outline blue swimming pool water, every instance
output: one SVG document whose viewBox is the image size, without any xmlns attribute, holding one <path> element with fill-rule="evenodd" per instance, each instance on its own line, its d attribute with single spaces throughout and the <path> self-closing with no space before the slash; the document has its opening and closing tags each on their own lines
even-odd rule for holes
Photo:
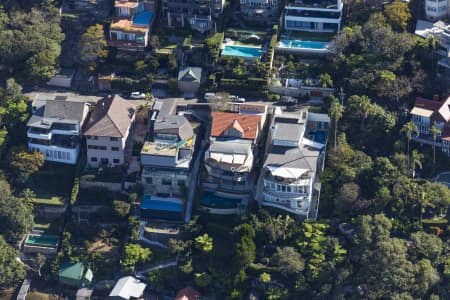
<svg viewBox="0 0 450 300">
<path fill-rule="evenodd" d="M 312 131 L 308 134 L 312 136 L 314 141 L 319 143 L 322 144 L 326 144 L 327 136 L 325 132 L 321 131 Z"/>
<path fill-rule="evenodd" d="M 222 51 L 222 55 L 231 56 L 245 57 L 254 58 L 258 58 L 260 57 L 262 52 L 261 48 L 248 47 L 242 46 L 225 46 L 223 50 Z"/>
<path fill-rule="evenodd" d="M 143 199 L 141 203 L 141 209 L 147 209 L 164 211 L 177 212 L 181 212 L 182 210 L 182 205 L 183 204 L 170 201 L 154 200 L 155 199 L 152 200 L 150 195 L 144 195 Z"/>
<path fill-rule="evenodd" d="M 329 42 L 315 41 L 309 41 L 293 40 L 289 40 L 285 39 L 280 41 L 281 46 L 288 48 L 292 48 L 313 49 L 318 49 L 316 50 L 327 49 L 328 43 Z"/>
<path fill-rule="evenodd" d="M 214 195 L 214 193 L 210 192 L 204 192 L 200 201 L 200 204 L 208 207 L 215 208 L 223 209 L 236 208 L 240 202 L 240 200 L 238 199 L 231 199 L 218 196 Z"/>
<path fill-rule="evenodd" d="M 133 19 L 133 25 L 140 26 L 144 26 L 149 25 L 152 19 L 153 19 L 154 13 L 151 11 L 146 11 L 136 15 L 135 16 Z"/>
</svg>

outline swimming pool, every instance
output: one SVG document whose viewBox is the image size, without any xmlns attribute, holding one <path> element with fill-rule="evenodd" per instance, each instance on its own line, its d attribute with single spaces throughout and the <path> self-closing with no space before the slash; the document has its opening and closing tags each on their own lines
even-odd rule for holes
<svg viewBox="0 0 450 300">
<path fill-rule="evenodd" d="M 154 14 L 152 11 L 145 11 L 143 12 L 138 14 L 134 16 L 133 21 L 134 22 L 132 22 L 134 26 L 148 26 L 151 22 L 153 18 Z"/>
<path fill-rule="evenodd" d="M 29 234 L 25 242 L 26 245 L 34 246 L 51 247 L 57 247 L 59 242 L 59 237 L 51 235 L 39 235 Z"/>
<path fill-rule="evenodd" d="M 328 49 L 329 44 L 328 42 L 318 41 L 310 41 L 294 40 L 282 39 L 284 40 L 280 40 L 279 44 L 281 47 L 288 48 L 313 49 L 316 50 L 323 50 Z"/>
<path fill-rule="evenodd" d="M 226 209 L 235 208 L 240 204 L 241 200 L 237 199 L 231 199 L 218 196 L 211 192 L 204 192 L 200 201 L 201 205 L 213 208 Z"/>
<path fill-rule="evenodd" d="M 233 56 L 251 58 L 258 58 L 260 57 L 262 52 L 261 48 L 252 47 L 240 46 L 232 46 L 228 45 L 230 46 L 225 46 L 223 50 L 222 51 L 221 55 L 229 56 Z"/>
<path fill-rule="evenodd" d="M 313 141 L 314 141 L 321 144 L 326 144 L 327 136 L 326 132 L 320 131 L 311 131 L 307 133 L 311 136 L 312 136 Z"/>
<path fill-rule="evenodd" d="M 151 195 L 144 195 L 140 208 L 142 209 L 155 210 L 163 211 L 176 212 L 181 212 L 183 208 L 183 207 L 182 203 L 178 203 L 173 201 L 167 201 L 152 199 Z"/>
</svg>

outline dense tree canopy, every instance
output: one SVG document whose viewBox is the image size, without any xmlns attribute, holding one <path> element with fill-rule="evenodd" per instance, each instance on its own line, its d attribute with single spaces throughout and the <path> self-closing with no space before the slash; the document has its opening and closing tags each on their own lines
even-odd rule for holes
<svg viewBox="0 0 450 300">
<path fill-rule="evenodd" d="M 19 257 L 19 252 L 6 243 L 3 237 L 0 234 L 0 287 L 9 287 L 17 283 L 25 277 L 25 270 L 24 266 L 17 261 L 17 257 Z"/>
</svg>

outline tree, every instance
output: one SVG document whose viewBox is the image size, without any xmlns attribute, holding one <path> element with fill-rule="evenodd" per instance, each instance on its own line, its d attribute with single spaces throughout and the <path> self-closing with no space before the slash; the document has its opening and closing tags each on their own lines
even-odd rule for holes
<svg viewBox="0 0 450 300">
<path fill-rule="evenodd" d="M 44 157 L 42 153 L 37 151 L 31 152 L 26 151 L 23 147 L 15 147 L 11 149 L 9 154 L 8 159 L 9 166 L 11 170 L 16 176 L 17 181 L 21 183 L 25 183 L 31 175 L 38 171 L 42 167 L 44 163 Z"/>
<path fill-rule="evenodd" d="M 160 45 L 159 37 L 157 35 L 153 34 L 152 34 L 150 38 L 150 45 L 152 48 L 152 49 L 156 50 Z"/>
<path fill-rule="evenodd" d="M 344 108 L 335 97 L 333 97 L 329 110 L 329 114 L 334 121 L 334 146 L 334 150 L 336 153 L 337 141 L 337 128 L 339 119 L 343 116 Z"/>
<path fill-rule="evenodd" d="M 240 239 L 235 245 L 234 262 L 237 267 L 241 268 L 247 266 L 253 262 L 255 258 L 256 247 L 254 242 L 252 238 L 246 235 L 245 235 L 240 238 Z"/>
<path fill-rule="evenodd" d="M 3 125 L 12 133 L 25 123 L 29 116 L 28 111 L 28 107 L 27 102 L 28 98 L 22 94 L 22 88 L 13 78 L 9 78 L 6 83 L 6 89 L 0 89 L 0 112 L 1 124 Z"/>
<path fill-rule="evenodd" d="M 421 231 L 419 231 L 412 234 L 410 238 L 412 243 L 410 249 L 411 252 L 414 257 L 420 259 L 424 258 L 429 260 L 435 262 L 439 259 L 443 252 L 444 246 L 442 240 L 434 235 Z"/>
<path fill-rule="evenodd" d="M 151 250 L 149 248 L 145 248 L 141 246 L 138 244 L 127 244 L 124 248 L 124 252 L 123 257 L 120 261 L 121 266 L 127 271 L 134 271 L 136 266 L 137 265 L 135 264 L 148 262 L 150 259 L 151 254 Z"/>
<path fill-rule="evenodd" d="M 322 88 L 334 87 L 333 86 L 333 81 L 331 77 L 328 73 L 324 73 L 319 75 L 319 82 Z"/>
<path fill-rule="evenodd" d="M 211 275 L 205 272 L 201 273 L 195 273 L 194 278 L 195 283 L 200 287 L 206 287 L 210 285 L 212 281 L 212 279 Z"/>
<path fill-rule="evenodd" d="M 412 121 L 405 123 L 401 130 L 401 134 L 402 133 L 406 136 L 407 140 L 407 146 L 408 166 L 410 169 L 411 164 L 410 163 L 410 140 L 411 140 L 414 133 L 416 134 L 420 133 L 419 132 L 416 126 Z"/>
<path fill-rule="evenodd" d="M 285 276 L 288 277 L 293 274 L 299 273 L 304 270 L 304 261 L 300 254 L 292 247 L 285 247 L 281 248 L 277 247 L 276 251 L 272 258 L 271 262 L 280 269 L 281 273 Z"/>
<path fill-rule="evenodd" d="M 263 283 L 269 283 L 271 280 L 271 275 L 268 273 L 265 272 L 261 273 L 259 277 L 259 281 L 261 281 Z"/>
<path fill-rule="evenodd" d="M 195 244 L 196 248 L 206 253 L 210 253 L 213 249 L 213 239 L 206 233 L 202 235 L 195 238 Z"/>
<path fill-rule="evenodd" d="M 41 270 L 44 265 L 45 265 L 47 257 L 45 256 L 40 253 L 38 253 L 36 257 L 32 260 L 33 264 L 35 270 L 38 274 L 39 277 L 41 277 Z"/>
<path fill-rule="evenodd" d="M 430 132 L 433 138 L 433 142 L 435 142 L 432 144 L 433 152 L 433 173 L 434 173 L 436 161 L 436 150 L 437 136 L 441 134 L 441 130 L 436 127 L 433 124 L 430 129 Z"/>
<path fill-rule="evenodd" d="M 357 112 L 360 116 L 361 120 L 360 127 L 361 131 L 365 131 L 365 122 L 371 112 L 373 106 L 372 105 L 371 99 L 367 96 L 363 95 L 363 96 L 354 95 L 349 98 L 349 105 L 351 109 Z"/>
<path fill-rule="evenodd" d="M 407 3 L 398 1 L 390 3 L 386 6 L 384 10 L 384 14 L 388 22 L 392 27 L 394 29 L 400 31 L 405 31 L 407 27 L 408 22 L 411 18 L 411 14 Z"/>
<path fill-rule="evenodd" d="M 360 189 L 359 185 L 353 182 L 349 182 L 341 186 L 337 195 L 334 199 L 335 199 L 334 204 L 337 213 L 341 214 L 345 214 L 352 210 L 353 205 L 358 199 L 360 195 Z"/>
<path fill-rule="evenodd" d="M 434 63 L 435 51 L 439 45 L 439 41 L 437 37 L 434 35 L 429 35 L 427 38 L 428 44 L 430 49 L 432 60 L 432 71 L 434 71 Z"/>
<path fill-rule="evenodd" d="M 91 26 L 87 28 L 86 32 L 81 36 L 79 54 L 80 61 L 86 65 L 91 67 L 95 67 L 96 62 L 99 58 L 103 58 L 107 56 L 107 49 L 106 51 L 107 43 L 102 24 L 97 24 Z"/>
<path fill-rule="evenodd" d="M 415 149 L 414 149 L 411 154 L 410 160 L 410 164 L 412 164 L 408 167 L 408 171 L 411 170 L 414 172 L 417 166 L 420 170 L 423 167 L 422 162 L 424 158 L 424 155 L 420 153 Z"/>
<path fill-rule="evenodd" d="M 119 200 L 114 200 L 113 202 L 113 206 L 115 215 L 119 217 L 119 218 L 123 218 L 127 216 L 129 214 L 130 208 L 130 204 L 127 202 Z"/>
<path fill-rule="evenodd" d="M 8 245 L 0 234 L 0 287 L 10 287 L 14 285 L 20 281 L 25 277 L 25 270 L 23 265 L 17 261 L 17 257 L 19 257 L 19 252 L 12 247 Z"/>
</svg>

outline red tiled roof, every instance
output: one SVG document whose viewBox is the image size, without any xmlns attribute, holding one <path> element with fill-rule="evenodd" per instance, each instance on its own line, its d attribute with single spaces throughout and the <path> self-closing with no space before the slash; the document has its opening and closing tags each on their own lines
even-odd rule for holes
<svg viewBox="0 0 450 300">
<path fill-rule="evenodd" d="M 441 101 L 437 102 L 439 101 L 430 100 L 425 98 L 419 97 L 417 97 L 414 106 L 429 110 L 436 111 L 440 108 L 441 104 L 442 104 Z"/>
<path fill-rule="evenodd" d="M 413 106 L 429 110 L 431 110 L 434 112 L 432 118 L 437 121 L 449 122 L 450 120 L 450 96 L 448 96 L 448 97 L 440 101 L 436 101 L 423 98 L 419 97 L 416 98 L 415 105 Z"/>
<path fill-rule="evenodd" d="M 186 287 L 179 291 L 176 296 L 176 300 L 199 300 L 200 298 L 200 293 L 194 289 L 190 287 Z"/>
<path fill-rule="evenodd" d="M 247 139 L 254 139 L 257 137 L 259 130 L 259 124 L 262 116 L 256 115 L 250 115 L 233 113 L 221 112 L 212 112 L 212 121 L 211 136 L 216 137 L 220 136 L 228 129 L 232 127 L 237 128 L 237 124 L 243 129 L 243 133 L 242 138 Z"/>
</svg>

